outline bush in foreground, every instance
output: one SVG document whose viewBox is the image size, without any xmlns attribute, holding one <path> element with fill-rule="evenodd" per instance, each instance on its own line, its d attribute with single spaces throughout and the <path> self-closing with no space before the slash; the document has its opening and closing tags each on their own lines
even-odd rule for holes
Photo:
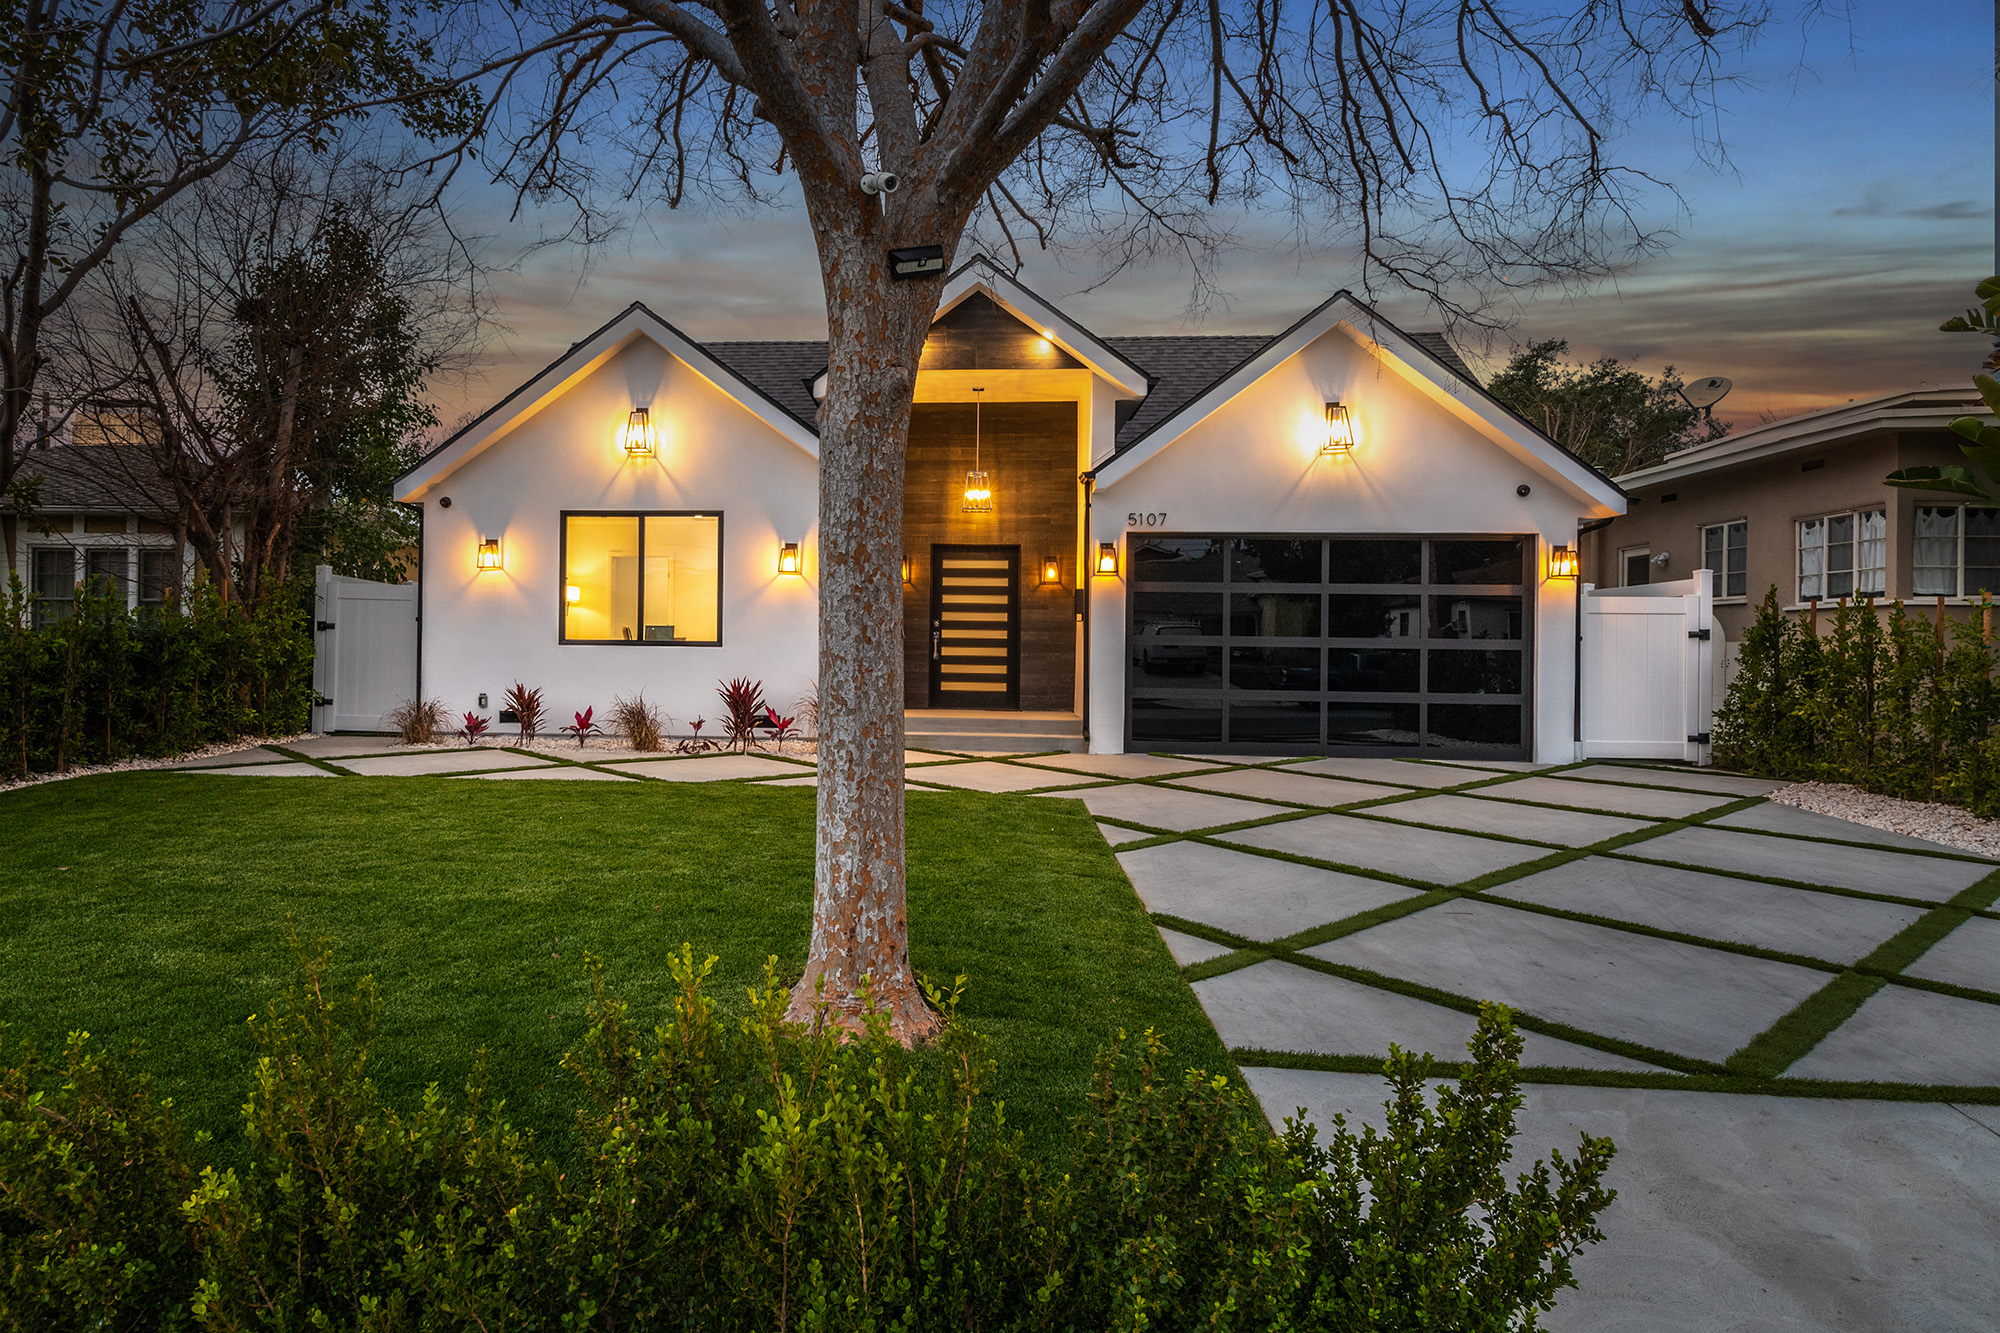
<svg viewBox="0 0 2000 1333">
<path fill-rule="evenodd" d="M 703 988 L 709 969 L 686 948 L 671 964 L 680 992 L 658 1026 L 640 1027 L 593 967 L 589 1035 L 564 1062 L 586 1095 L 574 1161 L 548 1161 L 475 1077 L 456 1108 L 433 1087 L 413 1111 L 378 1100 L 367 1067 L 380 1002 L 367 979 L 345 1000 L 328 994 L 326 957 L 305 958 L 300 982 L 251 1025 L 261 1050 L 245 1106 L 246 1152 L 225 1168 L 142 1080 L 121 1073 L 79 1034 L 53 1064 L 24 1049 L 0 1057 L 0 1329 L 940 1329 L 1527 1329 L 1571 1281 L 1571 1259 L 1596 1239 L 1611 1143 L 1593 1138 L 1508 1182 L 1519 1043 L 1504 1009 L 1484 1011 L 1465 1079 L 1426 1097 L 1429 1057 L 1392 1056 L 1386 1130 L 1337 1128 L 1327 1144 L 1298 1122 L 1274 1137 L 1245 1093 L 1225 1078 L 1179 1068 L 1152 1034 L 1122 1039 L 1099 1059 L 1090 1110 L 1061 1159 L 1038 1157 L 981 1091 L 993 1068 L 976 1033 L 949 1018 L 938 1042 L 912 1055 L 875 1028 L 852 1042 L 785 1024 L 786 989 L 768 972 L 744 1019 L 724 1018 Z"/>
</svg>

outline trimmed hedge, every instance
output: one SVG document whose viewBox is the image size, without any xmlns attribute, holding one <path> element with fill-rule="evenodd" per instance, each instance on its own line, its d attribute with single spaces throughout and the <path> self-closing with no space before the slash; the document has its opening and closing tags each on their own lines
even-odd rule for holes
<svg viewBox="0 0 2000 1333">
<path fill-rule="evenodd" d="M 1870 600 L 1843 601 L 1813 617 L 1784 615 L 1772 588 L 1739 649 L 1738 671 L 1713 725 L 1716 763 L 1764 776 L 1845 783 L 1887 795 L 1961 805 L 1985 816 L 2000 816 L 2000 687 L 1994 680 L 1995 655 L 1978 619 L 1961 620 Z"/>
<path fill-rule="evenodd" d="M 879 1023 L 850 1039 L 785 1024 L 787 992 L 769 968 L 744 1020 L 724 1019 L 702 989 L 709 970 L 685 946 L 670 965 L 680 990 L 657 1025 L 638 1023 L 593 965 L 588 1037 L 563 1063 L 585 1092 L 574 1161 L 545 1160 L 476 1075 L 457 1106 L 434 1087 L 407 1113 L 383 1104 L 368 1077 L 369 1039 L 381 1005 L 366 979 L 348 1000 L 328 995 L 326 957 L 304 959 L 301 983 L 250 1026 L 261 1049 L 244 1109 L 245 1153 L 220 1166 L 142 1081 L 122 1075 L 78 1033 L 58 1062 L 11 1050 L 0 1061 L 0 1330 L 160 1329 L 853 1330 L 1517 1329 L 1551 1306 L 1612 1196 L 1601 1184 L 1613 1147 L 1594 1138 L 1508 1181 L 1520 1042 L 1504 1009 L 1483 1013 L 1466 1079 L 1426 1095 L 1430 1061 L 1399 1054 L 1386 1065 L 1391 1097 L 1386 1131 L 1338 1129 L 1324 1145 L 1304 1126 L 1273 1137 L 1249 1095 L 1228 1079 L 1180 1068 L 1151 1033 L 1123 1040 L 1100 1059 L 1089 1110 L 1055 1158 L 1037 1157 L 982 1090 L 995 1066 L 944 995 L 945 1033 L 924 1051 L 904 1052 Z"/>
<path fill-rule="evenodd" d="M 281 735 L 307 730 L 310 716 L 313 645 L 309 611 L 296 598 L 268 597 L 254 610 L 222 601 L 206 584 L 198 584 L 180 603 L 127 610 L 122 593 L 100 587 L 79 587 L 71 616 L 33 629 L 33 600 L 14 578 L 0 603 L 0 773 L 16 777 L 139 756 L 164 757 L 249 735 Z"/>
</svg>

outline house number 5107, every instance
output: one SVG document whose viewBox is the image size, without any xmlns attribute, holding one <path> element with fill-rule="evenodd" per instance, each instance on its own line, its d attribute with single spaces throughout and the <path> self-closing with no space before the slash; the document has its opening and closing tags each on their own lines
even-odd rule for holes
<svg viewBox="0 0 2000 1333">
<path fill-rule="evenodd" d="M 1129 527 L 1151 527 L 1164 526 L 1167 521 L 1167 514 L 1164 510 L 1159 512 L 1128 512 L 1127 522 Z"/>
</svg>

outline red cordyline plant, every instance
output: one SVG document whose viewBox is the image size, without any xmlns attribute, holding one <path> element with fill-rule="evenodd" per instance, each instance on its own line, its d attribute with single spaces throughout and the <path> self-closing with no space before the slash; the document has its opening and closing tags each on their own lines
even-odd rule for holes
<svg viewBox="0 0 2000 1333">
<path fill-rule="evenodd" d="M 476 743 L 490 725 L 490 720 L 468 710 L 464 715 L 464 721 L 457 734 L 470 746 Z"/>
<path fill-rule="evenodd" d="M 780 744 L 796 738 L 798 734 L 794 726 L 797 717 L 780 717 L 774 709 L 767 706 L 765 710 L 766 723 L 771 733 L 771 739 Z"/>
<path fill-rule="evenodd" d="M 560 728 L 562 734 L 576 736 L 580 748 L 584 746 L 590 736 L 602 734 L 601 729 L 593 720 L 594 707 L 587 707 L 582 711 L 574 714 L 574 725 Z"/>
<path fill-rule="evenodd" d="M 767 710 L 761 683 L 744 678 L 738 678 L 718 685 L 718 693 L 725 706 L 726 744 L 742 752 L 755 743 L 758 724 Z"/>
</svg>

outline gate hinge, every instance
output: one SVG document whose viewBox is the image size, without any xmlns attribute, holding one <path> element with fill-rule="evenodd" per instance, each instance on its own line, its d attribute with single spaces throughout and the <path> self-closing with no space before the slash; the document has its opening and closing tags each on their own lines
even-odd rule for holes
<svg viewBox="0 0 2000 1333">
<path fill-rule="evenodd" d="M 334 630 L 336 626 L 334 622 L 320 620 L 315 622 L 316 632 L 325 632 Z"/>
<path fill-rule="evenodd" d="M 319 707 L 329 707 L 333 705 L 334 701 L 329 697 L 315 693 L 315 699 L 314 706 Z"/>
<path fill-rule="evenodd" d="M 1707 732 L 1692 734 L 1687 737 L 1687 741 L 1692 744 L 1707 745 L 1711 744 L 1711 733 Z"/>
<path fill-rule="evenodd" d="M 1703 641 L 1710 641 L 1711 637 L 1711 630 L 1707 628 L 1688 631 L 1688 638 Z"/>
</svg>

